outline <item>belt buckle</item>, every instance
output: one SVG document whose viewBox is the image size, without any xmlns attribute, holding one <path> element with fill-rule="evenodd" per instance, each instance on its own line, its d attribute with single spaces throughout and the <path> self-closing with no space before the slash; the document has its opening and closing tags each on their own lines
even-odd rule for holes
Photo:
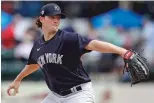
<svg viewBox="0 0 154 103">
<path fill-rule="evenodd" d="M 73 87 L 67 90 L 61 91 L 58 93 L 63 96 L 66 94 L 64 92 L 70 91 L 72 93 L 79 91 L 79 90 L 76 89 L 79 87 L 82 88 L 80 87 L 82 86 L 77 86 L 77 87 Z M 79 89 L 81 90 L 83 89 Z M 66 95 L 68 95 L 67 93 Z M 63 93 L 64 93 L 64 94 L 63 95 Z M 70 94 L 70 93 L 69 92 L 69 94 Z"/>
<path fill-rule="evenodd" d="M 76 87 L 72 87 L 74 88 L 71 88 L 72 93 L 77 92 L 77 91 Z"/>
</svg>

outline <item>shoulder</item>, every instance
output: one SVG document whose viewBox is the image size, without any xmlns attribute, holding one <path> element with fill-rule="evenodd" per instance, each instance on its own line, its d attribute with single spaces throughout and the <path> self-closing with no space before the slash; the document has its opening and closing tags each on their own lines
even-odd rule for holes
<svg viewBox="0 0 154 103">
<path fill-rule="evenodd" d="M 60 30 L 61 34 L 60 32 L 61 37 L 63 37 L 63 40 L 68 41 L 73 41 L 73 42 L 77 40 L 78 37 L 76 32 L 69 32 L 64 30 Z"/>
<path fill-rule="evenodd" d="M 61 30 L 61 34 L 63 39 L 65 42 L 66 43 L 76 43 L 78 39 L 78 37 L 76 32 L 70 32 L 63 30 Z"/>
<path fill-rule="evenodd" d="M 75 32 L 69 32 L 65 30 L 60 30 L 61 33 L 67 36 L 67 35 L 74 36 L 78 34 Z"/>
</svg>

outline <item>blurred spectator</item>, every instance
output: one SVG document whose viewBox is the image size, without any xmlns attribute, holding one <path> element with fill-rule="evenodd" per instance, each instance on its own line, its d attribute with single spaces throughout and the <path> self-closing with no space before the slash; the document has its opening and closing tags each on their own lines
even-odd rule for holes
<svg viewBox="0 0 154 103">
<path fill-rule="evenodd" d="M 3 11 L 2 12 L 2 21 L 3 21 L 1 25 L 2 25 L 1 38 L 2 36 L 2 47 L 6 49 L 10 49 L 14 48 L 16 44 L 15 41 L 14 35 L 15 23 L 16 25 L 15 20 L 12 15 L 9 14 Z"/>
<path fill-rule="evenodd" d="M 5 48 L 9 49 L 15 47 L 16 42 L 15 44 L 14 33 L 14 24 L 10 24 L 3 32 L 2 30 L 2 36 L 1 34 L 2 40 L 2 46 Z"/>
<path fill-rule="evenodd" d="M 144 46 L 143 47 L 145 51 L 143 53 L 144 56 L 148 59 L 149 63 L 154 65 L 154 54 L 153 56 L 154 52 L 154 22 L 150 21 L 152 20 L 146 19 L 145 18 L 143 26 L 143 30 L 142 35 L 145 41 L 144 42 Z"/>
<path fill-rule="evenodd" d="M 100 69 L 99 65 L 100 67 L 99 63 L 102 53 L 95 51 L 91 51 L 91 52 L 87 54 L 82 56 L 82 60 L 84 65 L 87 72 L 90 73 L 99 72 L 99 67 Z M 88 25 L 84 27 L 87 27 L 87 33 L 84 35 L 87 36 L 92 39 L 99 39 L 98 34 L 96 31 L 97 30 L 94 30 L 90 22 L 89 23 L 87 19 L 88 24 L 86 24 Z"/>
<path fill-rule="evenodd" d="M 28 60 L 29 55 L 33 45 L 33 42 L 36 38 L 38 34 L 37 30 L 33 28 L 28 28 L 24 34 L 24 37 L 22 38 L 24 38 L 22 42 L 17 45 L 14 52 L 15 57 L 24 61 Z"/>
<path fill-rule="evenodd" d="M 130 34 L 129 35 L 129 31 L 125 30 L 122 26 L 118 26 L 117 29 L 117 33 L 119 34 L 118 38 L 115 38 L 122 42 L 119 44 L 123 47 L 127 48 L 128 49 L 132 48 L 133 44 L 132 42 L 132 38 Z M 135 35 L 135 34 L 134 33 L 134 35 Z"/>
<path fill-rule="evenodd" d="M 123 35 L 119 33 L 123 33 L 121 32 L 119 32 L 120 30 L 119 28 L 119 31 L 118 30 L 116 27 L 114 27 L 108 22 L 103 28 L 98 30 L 99 38 L 100 40 L 108 42 L 114 44 L 118 46 L 122 46 L 123 48 L 125 41 L 125 39 Z M 111 72 L 113 69 L 117 64 L 116 65 L 116 60 L 118 56 L 119 55 L 109 53 L 105 53 L 100 56 L 99 65 L 99 72 Z"/>
<path fill-rule="evenodd" d="M 16 21 L 16 23 L 14 31 L 14 35 L 16 40 L 21 42 L 22 41 L 24 40 L 24 34 L 28 28 L 32 26 L 33 24 L 33 19 L 31 18 L 25 18 L 20 15 L 15 15 L 14 18 Z"/>
</svg>

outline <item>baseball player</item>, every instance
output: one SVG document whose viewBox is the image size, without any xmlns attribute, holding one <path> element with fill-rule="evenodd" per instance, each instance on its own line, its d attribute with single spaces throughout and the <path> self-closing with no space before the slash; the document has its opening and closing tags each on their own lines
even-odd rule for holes
<svg viewBox="0 0 154 103">
<path fill-rule="evenodd" d="M 95 99 L 94 98 L 94 92 L 93 92 L 91 80 L 88 75 L 85 71 L 82 65 L 80 58 L 82 55 L 91 51 L 98 51 L 104 53 L 113 53 L 118 54 L 122 57 L 125 58 L 129 58 L 133 54 L 132 52 L 125 49 L 106 42 L 90 39 L 82 36 L 77 33 L 68 32 L 63 30 L 58 29 L 60 23 L 60 19 L 66 17 L 65 14 L 61 13 L 61 9 L 60 8 L 57 4 L 53 3 L 49 3 L 42 7 L 41 10 L 39 18 L 36 23 L 38 27 L 42 29 L 43 36 L 36 40 L 35 39 L 34 45 L 32 49 L 26 66 L 25 67 L 12 83 L 8 88 L 7 91 L 8 95 L 11 95 L 10 92 L 11 89 L 14 89 L 17 94 L 20 85 L 23 78 L 29 75 L 34 72 L 40 68 L 43 71 L 46 83 L 50 91 L 49 93 L 41 103 L 94 103 Z"/>
</svg>

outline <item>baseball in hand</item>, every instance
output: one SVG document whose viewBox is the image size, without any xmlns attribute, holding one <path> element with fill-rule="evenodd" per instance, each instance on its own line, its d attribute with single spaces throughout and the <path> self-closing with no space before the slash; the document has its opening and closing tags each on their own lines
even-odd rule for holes
<svg viewBox="0 0 154 103">
<path fill-rule="evenodd" d="M 15 96 L 16 94 L 16 93 L 15 89 L 12 89 L 9 91 L 10 95 L 11 96 Z"/>
</svg>

